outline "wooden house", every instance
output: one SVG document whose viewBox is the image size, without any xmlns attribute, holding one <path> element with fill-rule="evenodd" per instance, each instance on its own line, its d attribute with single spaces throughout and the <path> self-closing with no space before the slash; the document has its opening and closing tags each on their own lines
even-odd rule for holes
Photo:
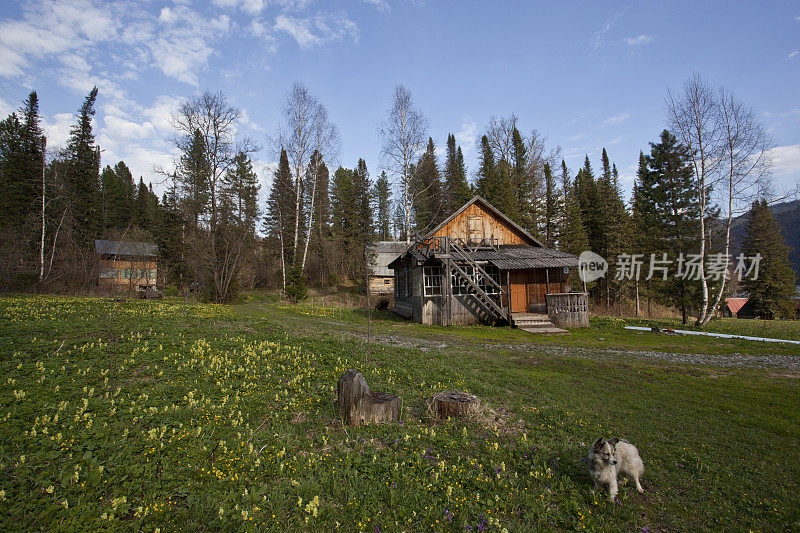
<svg viewBox="0 0 800 533">
<path fill-rule="evenodd" d="M 560 328 L 588 326 L 588 305 L 586 293 L 570 292 L 569 269 L 578 267 L 578 257 L 548 248 L 481 197 L 476 196 L 423 237 L 407 247 L 389 266 L 394 272 L 395 299 L 393 309 L 396 313 L 424 324 L 443 325 L 486 323 L 506 323 L 528 330 L 542 332 L 563 332 Z"/>
<path fill-rule="evenodd" d="M 125 241 L 95 240 L 95 247 L 99 264 L 99 285 L 113 290 L 130 291 L 143 291 L 156 289 L 158 274 L 157 256 L 158 252 L 158 246 L 152 243 Z"/>
<path fill-rule="evenodd" d="M 390 241 L 377 241 L 371 250 L 372 258 L 370 266 L 369 281 L 368 279 L 370 296 L 387 302 L 391 304 L 394 294 L 394 273 L 387 265 L 404 252 L 407 247 L 406 242 Z"/>
</svg>

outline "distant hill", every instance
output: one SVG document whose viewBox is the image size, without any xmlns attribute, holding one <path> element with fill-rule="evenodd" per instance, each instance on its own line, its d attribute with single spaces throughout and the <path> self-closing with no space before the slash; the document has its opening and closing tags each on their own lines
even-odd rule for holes
<svg viewBox="0 0 800 533">
<path fill-rule="evenodd" d="M 776 204 L 770 208 L 773 215 L 779 224 L 781 228 L 782 233 L 791 249 L 789 257 L 790 261 L 795 272 L 800 280 L 800 200 L 793 201 Z M 742 215 L 734 220 L 732 227 L 731 248 L 731 253 L 734 256 L 740 252 L 745 230 L 745 226 L 747 215 Z"/>
</svg>

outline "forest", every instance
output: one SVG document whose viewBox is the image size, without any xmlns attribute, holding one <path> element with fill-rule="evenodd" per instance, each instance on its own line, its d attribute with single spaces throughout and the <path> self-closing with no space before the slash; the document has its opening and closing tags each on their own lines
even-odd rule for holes
<svg viewBox="0 0 800 533">
<path fill-rule="evenodd" d="M 623 192 L 618 169 L 605 148 L 596 162 L 586 155 L 581 166 L 570 170 L 559 148 L 538 131 L 522 132 L 517 115 L 491 117 L 480 137 L 478 167 L 470 172 L 454 133 L 448 134 L 442 157 L 428 131 L 430 123 L 408 89 L 396 86 L 387 115 L 376 126 L 383 146 L 380 164 L 370 170 L 362 157 L 350 168 L 337 164 L 341 139 L 322 102 L 302 83 L 292 84 L 282 105 L 282 121 L 264 141 L 239 136 L 242 114 L 223 93 L 206 91 L 185 99 L 171 115 L 175 145 L 181 154 L 172 167 L 153 169 L 164 191 L 160 197 L 122 161 L 103 163 L 92 124 L 99 89 L 93 88 L 78 109 L 65 147 L 48 147 L 35 90 L 0 125 L 0 290 L 84 293 L 97 289 L 97 264 L 93 244 L 95 239 L 155 242 L 159 249 L 159 270 L 164 282 L 184 293 L 187 287 L 201 287 L 204 301 L 233 301 L 242 289 L 279 290 L 293 301 L 305 297 L 307 287 L 364 286 L 373 243 L 380 240 L 415 241 L 475 195 L 481 195 L 545 245 L 578 255 L 588 249 L 609 261 L 609 275 L 586 286 L 593 303 L 609 313 L 651 316 L 655 308 L 671 310 L 703 326 L 726 296 L 744 292 L 757 299 L 756 308 L 767 316 L 794 316 L 787 299 L 795 292 L 796 279 L 788 260 L 790 250 L 767 206 L 778 198 L 770 184 L 769 137 L 754 111 L 728 91 L 695 75 L 666 97 L 666 129 L 657 132 L 642 152 L 630 198 Z M 750 257 L 760 253 L 760 277 L 739 282 L 733 275 L 731 227 L 746 214 L 737 246 Z M 278 161 L 263 192 L 252 157 L 265 149 Z M 698 256 L 695 278 L 680 272 L 685 257 Z M 677 275 L 653 274 L 655 260 L 678 267 Z M 581 286 L 576 271 L 572 287 Z"/>
</svg>

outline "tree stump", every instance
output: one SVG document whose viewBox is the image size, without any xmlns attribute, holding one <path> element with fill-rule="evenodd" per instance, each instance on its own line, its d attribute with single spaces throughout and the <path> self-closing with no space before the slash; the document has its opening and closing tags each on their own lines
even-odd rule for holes
<svg viewBox="0 0 800 533">
<path fill-rule="evenodd" d="M 478 405 L 478 398 L 472 394 L 456 391 L 444 391 L 434 395 L 429 403 L 434 416 L 440 419 L 446 419 L 450 417 L 457 418 L 463 417 L 477 412 Z"/>
<path fill-rule="evenodd" d="M 344 423 L 352 427 L 370 424 L 379 424 L 385 422 L 395 422 L 400 420 L 400 398 L 393 394 L 371 390 L 362 374 L 356 370 L 350 369 L 343 374 L 337 385 L 337 407 L 339 416 Z"/>
</svg>

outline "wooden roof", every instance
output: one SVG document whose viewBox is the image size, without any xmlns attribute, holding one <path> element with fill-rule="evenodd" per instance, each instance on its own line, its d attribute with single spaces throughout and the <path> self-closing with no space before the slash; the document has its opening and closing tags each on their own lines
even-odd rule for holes
<svg viewBox="0 0 800 533">
<path fill-rule="evenodd" d="M 541 242 L 495 207 L 479 195 L 476 195 L 433 229 L 420 239 L 423 241 L 434 236 L 438 233 L 465 211 L 475 204 L 479 204 L 486 211 L 493 215 L 508 227 L 513 229 L 517 233 L 531 246 L 544 247 Z"/>
</svg>

